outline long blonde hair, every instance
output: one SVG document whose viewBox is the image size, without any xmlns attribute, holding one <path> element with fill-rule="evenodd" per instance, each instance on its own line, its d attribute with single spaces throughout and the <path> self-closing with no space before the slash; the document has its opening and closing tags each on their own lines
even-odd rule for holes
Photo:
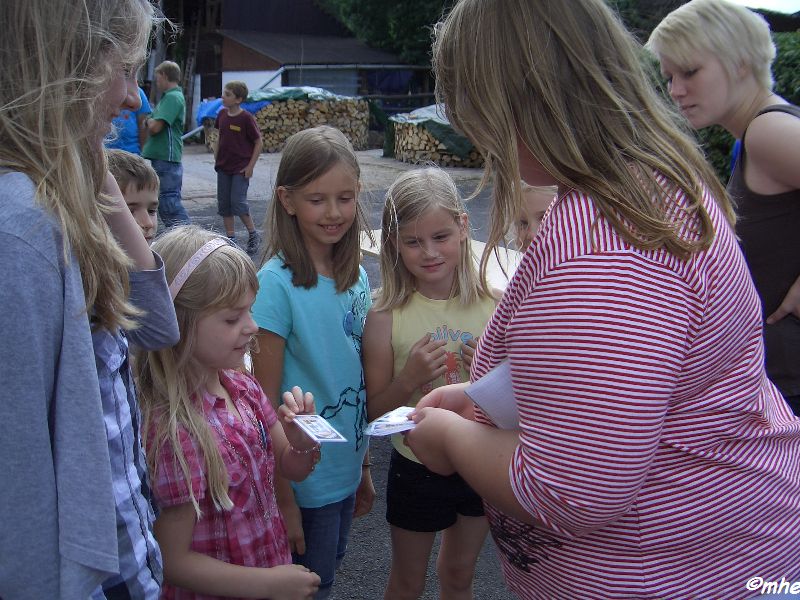
<svg viewBox="0 0 800 600">
<path fill-rule="evenodd" d="M 0 71 L 0 165 L 26 174 L 36 186 L 37 201 L 55 217 L 64 235 L 64 256 L 68 262 L 72 249 L 82 275 L 86 302 L 98 324 L 111 329 L 133 324 L 129 317 L 137 313 L 127 300 L 129 260 L 110 234 L 103 215 L 111 210 L 110 200 L 99 193 L 107 170 L 101 144 L 109 109 L 101 98 L 120 69 L 134 69 L 144 61 L 148 38 L 155 20 L 153 8 L 148 0 L 5 0 L 0 5 L 0 20 L 4 27 L 0 42 L 3 65 Z"/>
<path fill-rule="evenodd" d="M 564 190 L 575 189 L 590 195 L 596 207 L 626 241 L 642 249 L 664 248 L 681 258 L 708 246 L 715 235 L 709 215 L 702 204 L 703 189 L 708 187 L 732 223 L 734 218 L 727 195 L 676 112 L 655 90 L 644 73 L 641 48 L 602 0 L 575 0 L 568 2 L 531 2 L 527 0 L 461 0 L 436 28 L 433 56 L 438 101 L 445 103 L 450 122 L 470 137 L 487 162 L 480 189 L 493 177 L 496 191 L 489 240 L 480 267 L 485 271 L 489 255 L 502 240 L 521 202 L 518 145 L 522 143 Z M 680 188 L 688 198 L 679 219 L 693 224 L 692 230 L 699 231 L 699 240 L 685 239 L 674 215 L 673 194 Z M 653 171 L 660 172 L 670 183 L 667 190 L 659 184 Z"/>
<path fill-rule="evenodd" d="M 259 285 L 255 269 L 249 257 L 233 245 L 226 245 L 214 251 L 197 266 L 173 300 L 180 332 L 180 340 L 174 347 L 152 352 L 137 351 L 134 362 L 145 433 L 148 466 L 155 474 L 159 454 L 164 443 L 170 443 L 191 494 L 191 500 L 199 517 L 201 510 L 192 490 L 190 474 L 180 442 L 179 426 L 187 432 L 204 458 L 209 492 L 217 508 L 227 509 L 232 506 L 228 493 L 228 475 L 208 422 L 200 405 L 202 394 L 207 384 L 203 369 L 195 360 L 196 327 L 200 318 L 212 312 L 235 305 L 247 291 L 257 292 Z M 220 236 L 194 226 L 180 226 L 172 229 L 158 238 L 151 247 L 163 258 L 167 280 L 171 282 L 195 252 L 207 242 Z"/>
<path fill-rule="evenodd" d="M 382 286 L 376 293 L 374 308 L 380 311 L 401 307 L 407 303 L 416 289 L 415 279 L 405 265 L 399 253 L 399 235 L 400 229 L 414 222 L 428 211 L 438 208 L 446 211 L 461 228 L 461 219 L 466 215 L 466 208 L 455 184 L 450 176 L 440 168 L 430 167 L 408 171 L 400 175 L 387 190 L 381 224 L 381 234 L 380 265 Z M 459 258 L 449 298 L 457 298 L 460 305 L 467 306 L 485 297 L 493 297 L 484 277 L 479 277 L 472 257 L 470 232 L 468 226 L 465 238 L 461 241 Z"/>
<path fill-rule="evenodd" d="M 291 192 L 302 188 L 323 175 L 339 163 L 352 170 L 356 182 L 360 181 L 360 168 L 352 145 L 340 131 L 330 126 L 319 126 L 296 133 L 289 138 L 282 153 L 275 184 L 275 188 L 265 228 L 267 243 L 264 254 L 264 261 L 280 253 L 285 263 L 292 270 L 292 282 L 297 287 L 312 288 L 317 284 L 317 273 L 305 244 L 295 216 L 289 215 L 278 198 L 278 188 L 282 187 Z M 353 224 L 343 237 L 333 248 L 333 271 L 337 291 L 342 292 L 353 286 L 358 281 L 361 257 L 360 246 L 360 232 L 368 230 L 366 217 L 361 202 L 356 198 L 356 216 Z"/>
</svg>

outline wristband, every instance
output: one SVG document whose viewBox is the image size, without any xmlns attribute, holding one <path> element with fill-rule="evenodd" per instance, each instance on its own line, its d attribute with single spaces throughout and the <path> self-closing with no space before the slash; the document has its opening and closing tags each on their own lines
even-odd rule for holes
<svg viewBox="0 0 800 600">
<path fill-rule="evenodd" d="M 362 465 L 362 469 L 367 469 L 371 467 L 373 465 L 370 463 L 365 463 L 363 464 Z"/>
<path fill-rule="evenodd" d="M 311 464 L 310 468 L 312 472 L 315 469 L 316 465 L 320 460 L 321 456 L 320 449 L 320 445 L 318 444 L 310 448 L 303 450 L 299 450 L 294 447 L 290 444 L 288 444 L 288 452 L 301 456 L 309 456 L 311 459 Z"/>
<path fill-rule="evenodd" d="M 299 450 L 293 447 L 290 443 L 288 447 L 290 452 L 300 455 L 307 455 L 311 454 L 320 450 L 320 446 L 316 445 L 304 450 Z"/>
</svg>

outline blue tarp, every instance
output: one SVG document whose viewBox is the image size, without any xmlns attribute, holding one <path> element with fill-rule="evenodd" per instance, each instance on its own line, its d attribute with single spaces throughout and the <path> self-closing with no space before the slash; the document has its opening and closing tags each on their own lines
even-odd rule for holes
<svg viewBox="0 0 800 600">
<path fill-rule="evenodd" d="M 202 127 L 204 119 L 209 118 L 213 120 L 222 108 L 222 99 L 205 100 L 201 103 L 198 109 L 197 120 L 197 125 Z M 242 108 L 253 115 L 271 102 L 263 100 L 250 102 L 248 97 L 248 101 L 241 104 Z"/>
<path fill-rule="evenodd" d="M 304 87 L 295 87 L 273 88 L 254 90 L 250 92 L 246 101 L 242 103 L 242 108 L 253 114 L 275 101 L 283 101 L 291 99 L 298 100 L 343 100 L 349 97 L 335 94 L 324 89 L 306 86 Z M 222 108 L 222 99 L 204 100 L 198 109 L 197 120 L 198 127 L 202 125 L 205 118 L 215 119 L 217 114 Z"/>
</svg>

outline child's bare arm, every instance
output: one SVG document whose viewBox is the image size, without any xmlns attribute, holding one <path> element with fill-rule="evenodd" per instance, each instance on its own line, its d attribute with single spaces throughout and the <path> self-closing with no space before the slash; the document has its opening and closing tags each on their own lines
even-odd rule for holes
<svg viewBox="0 0 800 600">
<path fill-rule="evenodd" d="M 149 135 L 154 135 L 160 133 L 164 128 L 166 124 L 164 120 L 150 117 L 145 119 L 144 125 Z"/>
<path fill-rule="evenodd" d="M 143 148 L 147 140 L 148 136 L 148 132 L 146 127 L 145 122 L 149 114 L 139 114 L 137 117 L 137 134 L 140 148 Z"/>
<path fill-rule="evenodd" d="M 283 565 L 270 568 L 256 568 L 230 564 L 191 550 L 191 544 L 196 518 L 195 510 L 191 502 L 163 509 L 155 523 L 154 532 L 163 556 L 165 581 L 173 585 L 207 595 L 248 598 L 264 598 L 290 600 L 307 600 L 316 592 L 320 580 L 316 574 L 299 565 Z"/>
<path fill-rule="evenodd" d="M 253 153 L 250 160 L 248 164 L 243 171 L 244 178 L 251 178 L 253 174 L 254 168 L 261 153 L 263 146 L 263 142 L 261 137 L 258 137 L 254 145 Z"/>
<path fill-rule="evenodd" d="M 407 403 L 417 388 L 443 374 L 446 370 L 445 359 L 445 340 L 433 341 L 427 333 L 412 347 L 404 367 L 397 375 L 393 376 L 394 356 L 391 343 L 392 319 L 392 311 L 380 311 L 370 310 L 366 320 L 363 336 L 363 359 L 367 396 L 367 408 L 368 420 L 372 421 L 387 412 Z"/>
<path fill-rule="evenodd" d="M 277 412 L 280 404 L 280 388 L 282 377 L 285 343 L 285 339 L 275 333 L 259 328 L 258 338 L 259 342 L 259 352 L 252 354 L 254 375 Z M 287 533 L 292 551 L 301 554 L 305 553 L 304 537 L 299 507 L 297 506 L 289 480 L 277 474 L 274 481 L 276 498 L 287 528 Z"/>
</svg>

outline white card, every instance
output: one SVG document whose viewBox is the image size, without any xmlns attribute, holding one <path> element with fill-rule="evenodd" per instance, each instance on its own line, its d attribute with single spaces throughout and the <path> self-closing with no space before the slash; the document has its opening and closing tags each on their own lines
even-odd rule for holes
<svg viewBox="0 0 800 600">
<path fill-rule="evenodd" d="M 294 421 L 298 426 L 314 440 L 320 443 L 333 442 L 347 442 L 347 439 L 330 425 L 324 418 L 316 414 L 295 415 Z"/>
<path fill-rule="evenodd" d="M 505 360 L 478 380 L 466 388 L 465 392 L 475 404 L 479 406 L 495 425 L 502 429 L 517 429 L 519 425 L 519 416 L 513 389 L 509 361 Z"/>
<path fill-rule="evenodd" d="M 415 423 L 406 417 L 415 409 L 412 407 L 402 406 L 385 414 L 371 422 L 365 429 L 366 435 L 380 436 L 384 436 L 407 431 L 415 427 Z"/>
</svg>

